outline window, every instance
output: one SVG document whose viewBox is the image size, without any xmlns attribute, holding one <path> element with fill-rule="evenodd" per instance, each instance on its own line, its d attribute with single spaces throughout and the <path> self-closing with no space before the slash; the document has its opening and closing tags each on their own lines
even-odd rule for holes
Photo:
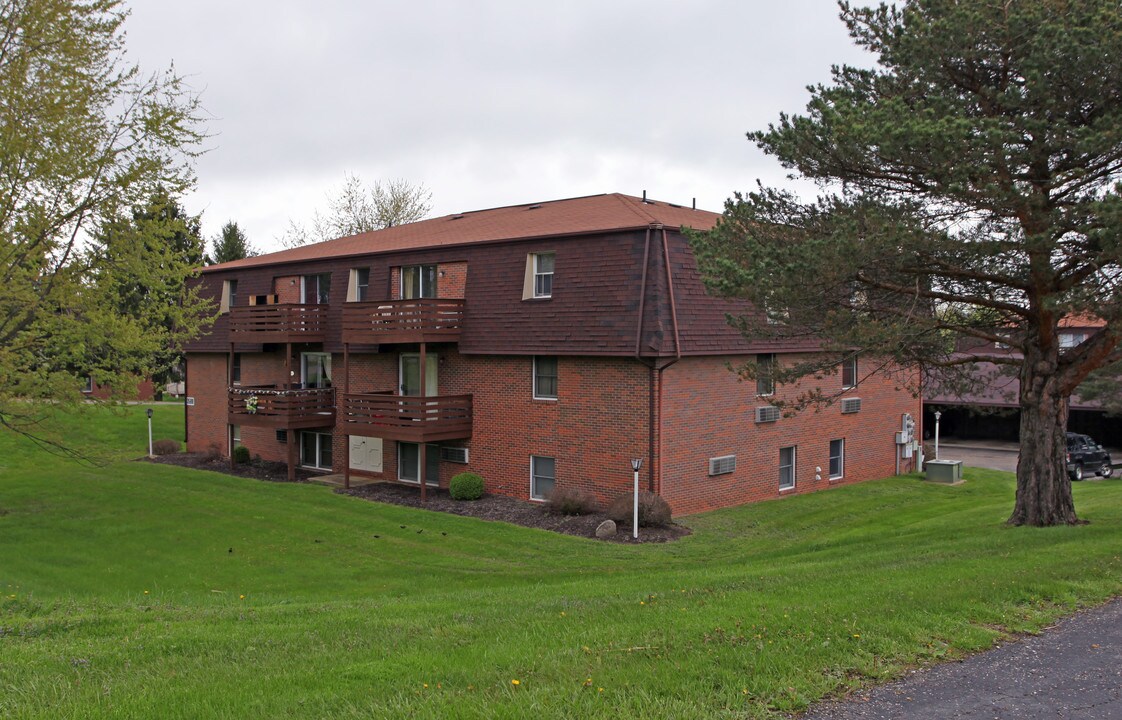
<svg viewBox="0 0 1122 720">
<path fill-rule="evenodd" d="M 324 274 L 308 275 L 302 276 L 302 300 L 303 304 L 329 304 L 330 282 L 331 276 L 329 272 Z"/>
<path fill-rule="evenodd" d="M 546 254 L 534 254 L 534 297 L 551 297 L 552 293 L 552 285 L 555 261 L 555 255 L 551 253 Z"/>
<path fill-rule="evenodd" d="M 401 299 L 437 298 L 437 265 L 421 265 L 419 266 L 407 266 L 401 268 Z"/>
<path fill-rule="evenodd" d="M 241 439 L 241 429 L 239 425 L 229 425 L 230 433 L 230 452 L 232 455 L 234 448 L 235 448 L 242 444 Z"/>
<path fill-rule="evenodd" d="M 843 389 L 848 389 L 856 387 L 858 374 L 857 361 L 857 356 L 854 355 L 843 360 L 842 365 L 842 385 Z"/>
<path fill-rule="evenodd" d="M 87 375 L 82 379 L 84 380 L 82 390 L 83 393 L 92 393 L 94 386 L 93 380 L 91 375 Z"/>
<path fill-rule="evenodd" d="M 784 490 L 793 489 L 795 486 L 796 470 L 796 446 L 781 448 L 779 452 L 779 489 Z"/>
<path fill-rule="evenodd" d="M 552 492 L 555 484 L 555 459 L 549 457 L 531 456 L 531 480 L 530 497 L 535 500 L 547 500 Z"/>
<path fill-rule="evenodd" d="M 236 306 L 236 300 L 238 280 L 224 280 L 222 294 L 220 301 L 220 312 L 224 314 L 229 312 L 230 308 Z"/>
<path fill-rule="evenodd" d="M 327 353 L 301 353 L 301 381 L 304 388 L 331 388 L 331 355 Z"/>
<path fill-rule="evenodd" d="M 556 400 L 558 388 L 558 361 L 556 357 L 535 356 L 533 362 L 533 398 L 538 399 Z"/>
<path fill-rule="evenodd" d="M 332 435 L 325 433 L 302 431 L 300 435 L 301 463 L 304 467 L 329 470 L 332 468 Z"/>
<path fill-rule="evenodd" d="M 420 468 L 420 450 L 422 446 L 416 443 L 398 442 L 398 476 L 400 480 L 419 484 Z M 424 445 L 426 466 L 425 472 L 427 485 L 432 486 L 439 484 L 439 465 L 441 457 L 441 450 L 439 445 L 429 445 Z"/>
<path fill-rule="evenodd" d="M 775 391 L 775 385 L 772 371 L 775 363 L 775 354 L 758 354 L 756 357 L 756 370 L 757 376 L 756 381 L 757 387 L 756 391 L 758 396 L 766 396 L 773 395 Z"/>
<path fill-rule="evenodd" d="M 1082 332 L 1068 332 L 1059 332 L 1059 342 L 1060 348 L 1070 348 L 1075 347 L 1085 341 L 1087 336 Z"/>
<path fill-rule="evenodd" d="M 352 268 L 350 271 L 347 300 L 349 302 L 361 302 L 368 299 L 368 293 L 370 268 Z"/>
<path fill-rule="evenodd" d="M 523 293 L 523 300 L 551 298 L 552 289 L 555 259 L 555 253 L 532 253 L 527 256 Z"/>
<path fill-rule="evenodd" d="M 234 353 L 231 364 L 230 375 L 230 381 L 231 385 L 241 385 L 241 353 Z"/>
<path fill-rule="evenodd" d="M 830 480 L 843 478 L 844 472 L 844 439 L 830 440 L 829 449 L 829 476 Z"/>
</svg>

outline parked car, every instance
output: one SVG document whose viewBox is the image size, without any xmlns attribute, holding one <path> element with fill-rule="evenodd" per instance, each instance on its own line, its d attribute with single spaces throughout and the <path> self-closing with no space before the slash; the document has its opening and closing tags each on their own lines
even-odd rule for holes
<svg viewBox="0 0 1122 720">
<path fill-rule="evenodd" d="M 1111 476 L 1113 471 L 1112 461 L 1108 452 L 1092 438 L 1086 435 L 1068 432 L 1066 436 L 1067 450 L 1067 469 L 1072 480 L 1081 480 L 1089 474 L 1100 475 L 1105 478 Z"/>
</svg>

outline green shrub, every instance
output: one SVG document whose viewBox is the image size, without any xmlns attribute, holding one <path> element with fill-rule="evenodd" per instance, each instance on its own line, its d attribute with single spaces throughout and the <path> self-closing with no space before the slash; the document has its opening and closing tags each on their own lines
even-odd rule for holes
<svg viewBox="0 0 1122 720">
<path fill-rule="evenodd" d="M 582 515 L 591 513 L 596 509 L 597 503 L 591 494 L 579 488 L 562 486 L 554 488 L 547 499 L 546 508 L 548 512 L 561 515 Z"/>
<path fill-rule="evenodd" d="M 667 502 L 657 494 L 641 490 L 639 494 L 639 527 L 664 526 L 671 523 L 671 509 Z M 618 523 L 626 523 L 629 527 L 633 518 L 634 496 L 630 492 L 616 498 L 608 507 L 606 513 L 610 518 Z"/>
<path fill-rule="evenodd" d="M 233 458 L 236 463 L 248 463 L 251 457 L 250 450 L 243 445 L 239 445 L 234 448 L 233 454 Z"/>
<path fill-rule="evenodd" d="M 476 500 L 482 497 L 484 489 L 484 479 L 479 475 L 472 472 L 464 472 L 453 476 L 450 482 L 449 487 L 450 496 L 456 500 Z"/>
<path fill-rule="evenodd" d="M 160 439 L 152 443 L 152 451 L 154 455 L 166 455 L 178 453 L 181 449 L 181 443 L 173 439 Z"/>
</svg>

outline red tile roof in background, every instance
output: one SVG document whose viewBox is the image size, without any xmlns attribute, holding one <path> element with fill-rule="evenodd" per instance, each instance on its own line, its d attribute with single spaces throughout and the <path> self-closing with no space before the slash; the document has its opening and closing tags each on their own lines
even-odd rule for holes
<svg viewBox="0 0 1122 720">
<path fill-rule="evenodd" d="M 703 230 L 713 227 L 721 215 L 717 213 L 619 194 L 599 195 L 511 206 L 450 215 L 318 243 L 203 268 L 203 273 L 231 269 L 391 251 L 485 242 L 571 235 L 645 228 L 655 222 L 671 228 L 686 227 Z"/>
</svg>

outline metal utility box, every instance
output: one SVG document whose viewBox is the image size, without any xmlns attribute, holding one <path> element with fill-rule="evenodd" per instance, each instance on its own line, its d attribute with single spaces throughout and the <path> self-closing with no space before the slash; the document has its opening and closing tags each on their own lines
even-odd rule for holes
<svg viewBox="0 0 1122 720">
<path fill-rule="evenodd" d="M 926 478 L 930 481 L 951 484 L 962 481 L 962 461 L 946 460 L 929 460 L 926 464 Z"/>
</svg>

